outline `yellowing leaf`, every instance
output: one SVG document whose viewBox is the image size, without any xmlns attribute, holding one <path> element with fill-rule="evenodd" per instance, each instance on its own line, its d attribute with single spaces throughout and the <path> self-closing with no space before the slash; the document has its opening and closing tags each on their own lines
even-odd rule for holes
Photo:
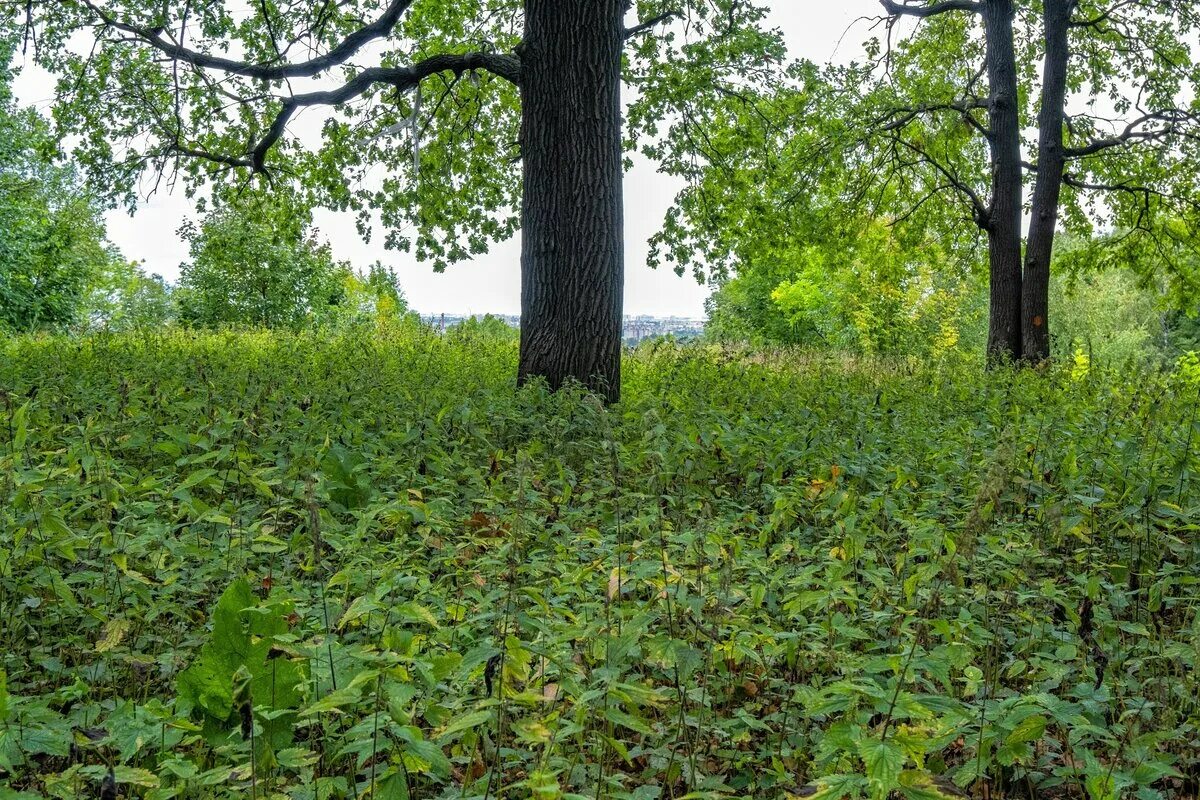
<svg viewBox="0 0 1200 800">
<path fill-rule="evenodd" d="M 621 588 L 621 583 L 620 567 L 614 567 L 610 574 L 607 592 L 607 597 L 610 601 L 616 598 L 620 592 Z"/>
<path fill-rule="evenodd" d="M 378 602 L 369 596 L 360 596 L 353 601 L 342 617 L 338 625 L 339 629 L 344 629 L 352 622 L 358 619 L 382 608 Z"/>
<path fill-rule="evenodd" d="M 113 619 L 106 624 L 103 635 L 97 643 L 95 648 L 98 653 L 103 653 L 108 652 L 116 648 L 121 642 L 129 631 L 130 625 L 128 621 L 123 619 Z"/>
<path fill-rule="evenodd" d="M 123 766 L 116 766 L 113 770 L 116 784 L 125 784 L 149 788 L 156 788 L 161 784 L 158 776 L 146 769 Z"/>
</svg>

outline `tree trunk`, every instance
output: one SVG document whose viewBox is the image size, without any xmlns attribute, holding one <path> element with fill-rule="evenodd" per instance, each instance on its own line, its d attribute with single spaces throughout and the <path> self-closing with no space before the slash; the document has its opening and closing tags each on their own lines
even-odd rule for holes
<svg viewBox="0 0 1200 800">
<path fill-rule="evenodd" d="M 1043 18 L 1045 42 L 1045 59 L 1039 124 L 1038 169 L 1032 204 L 1031 226 L 1026 251 L 1022 293 L 1022 359 L 1034 363 L 1045 361 L 1050 355 L 1048 304 L 1050 272 L 1065 163 L 1063 134 L 1069 58 L 1070 0 L 1044 0 Z"/>
<path fill-rule="evenodd" d="M 1023 180 L 1013 19 L 1013 0 L 984 0 L 982 12 L 987 43 L 986 66 L 990 88 L 989 119 L 992 172 L 991 206 L 988 221 L 990 276 L 991 283 L 988 358 L 992 364 L 1021 358 L 1021 331 L 1022 267 L 1021 248 L 1022 184 Z"/>
<path fill-rule="evenodd" d="M 574 378 L 613 403 L 619 399 L 623 293 L 623 169 L 621 89 L 624 0 L 525 0 L 525 33 L 522 57 L 522 152 L 524 163 L 522 273 L 522 313 L 519 382 L 541 377 L 555 390 Z"/>
</svg>

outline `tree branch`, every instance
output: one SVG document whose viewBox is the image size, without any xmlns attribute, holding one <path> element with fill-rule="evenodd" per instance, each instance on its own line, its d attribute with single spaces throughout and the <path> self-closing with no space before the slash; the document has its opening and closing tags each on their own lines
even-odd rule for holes
<svg viewBox="0 0 1200 800">
<path fill-rule="evenodd" d="M 1070 27 L 1078 29 L 1081 28 L 1097 28 L 1105 22 L 1109 21 L 1120 10 L 1129 6 L 1138 4 L 1139 0 L 1120 0 L 1110 8 L 1093 18 L 1084 20 L 1071 20 Z"/>
<path fill-rule="evenodd" d="M 1189 122 L 1196 123 L 1198 119 L 1192 113 L 1179 109 L 1161 111 L 1148 113 L 1139 118 L 1128 123 L 1122 132 L 1113 136 L 1095 140 L 1081 147 L 1069 148 L 1065 150 L 1066 157 L 1072 159 L 1082 158 L 1137 141 L 1156 141 L 1181 132 L 1182 125 Z M 1140 127 L 1151 122 L 1165 122 L 1164 127 L 1146 130 Z"/>
<path fill-rule="evenodd" d="M 992 213 L 990 207 L 984 201 L 981 195 L 959 177 L 953 169 L 934 158 L 923 148 L 903 140 L 893 132 L 889 137 L 895 147 L 902 147 L 910 151 L 918 158 L 918 162 L 927 164 L 939 173 L 945 179 L 949 186 L 967 200 L 971 208 L 975 222 L 981 228 L 986 230 L 991 224 Z"/>
<path fill-rule="evenodd" d="M 976 98 L 966 98 L 959 101 L 948 103 L 936 103 L 907 108 L 893 108 L 873 123 L 879 127 L 881 131 L 892 131 L 902 129 L 918 117 L 929 113 L 941 111 L 952 111 L 958 113 L 979 132 L 985 136 L 990 137 L 990 132 L 969 113 L 973 110 L 980 110 L 989 108 L 987 101 Z"/>
<path fill-rule="evenodd" d="M 367 43 L 390 33 L 415 0 L 391 0 L 383 14 L 375 21 L 353 32 L 326 54 L 307 61 L 290 64 L 252 63 L 204 53 L 183 46 L 163 37 L 161 29 L 151 29 L 123 22 L 109 15 L 92 0 L 82 0 L 104 25 L 131 35 L 176 61 L 186 63 L 204 69 L 214 69 L 246 77 L 269 81 L 296 78 L 312 77 L 347 61 Z"/>
<path fill-rule="evenodd" d="M 909 2 L 897 2 L 897 0 L 880 0 L 881 5 L 890 16 L 911 16 L 919 18 L 927 18 L 954 11 L 965 11 L 978 14 L 982 8 L 981 3 L 974 0 L 946 0 L 929 5 L 915 5 Z"/>
<path fill-rule="evenodd" d="M 635 26 L 625 29 L 624 38 L 627 40 L 649 31 L 658 25 L 674 18 L 681 16 L 682 12 L 676 9 L 658 15 Z"/>
<path fill-rule="evenodd" d="M 401 92 L 414 88 L 425 78 L 441 72 L 452 72 L 457 76 L 473 70 L 484 69 L 519 86 L 521 75 L 521 62 L 515 55 L 505 55 L 481 53 L 470 53 L 461 55 L 446 54 L 431 57 L 411 67 L 393 68 L 370 68 L 362 71 L 352 80 L 335 90 L 312 92 L 293 96 L 285 100 L 267 133 L 252 150 L 248 159 L 242 159 L 241 166 L 247 166 L 257 173 L 266 172 L 265 161 L 268 153 L 283 135 L 290 120 L 299 109 L 310 106 L 343 104 L 363 94 L 376 84 L 391 85 Z"/>
</svg>

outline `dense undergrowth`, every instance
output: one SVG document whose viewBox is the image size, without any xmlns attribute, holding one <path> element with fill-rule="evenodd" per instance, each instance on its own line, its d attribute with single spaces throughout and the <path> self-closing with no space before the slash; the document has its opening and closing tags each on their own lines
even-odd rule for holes
<svg viewBox="0 0 1200 800">
<path fill-rule="evenodd" d="M 355 336 L 232 334 L 23 339 L 0 343 L 0 625 L 0 798 L 100 796 L 109 779 L 125 797 L 461 798 L 586 796 L 600 798 L 934 796 L 1123 798 L 1195 797 L 1200 773 L 1197 421 L 1197 382 L 1182 373 L 1111 376 L 1081 368 L 1019 374 L 657 346 L 628 357 L 624 403 L 608 411 L 584 395 L 511 389 L 515 346 L 470 329 L 445 336 L 409 328 Z"/>
</svg>

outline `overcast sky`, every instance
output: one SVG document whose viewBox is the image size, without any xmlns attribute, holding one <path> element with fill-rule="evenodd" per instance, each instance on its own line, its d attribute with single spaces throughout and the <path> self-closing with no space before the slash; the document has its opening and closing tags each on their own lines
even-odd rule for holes
<svg viewBox="0 0 1200 800">
<path fill-rule="evenodd" d="M 494 247 L 489 254 L 472 262 L 454 265 L 441 275 L 407 254 L 384 251 L 378 235 L 372 244 L 362 243 L 350 216 L 318 211 L 317 226 L 332 244 L 336 256 L 362 268 L 378 259 L 396 268 L 411 306 L 422 313 L 519 313 L 519 239 Z M 709 289 L 689 277 L 679 277 L 667 269 L 654 270 L 644 266 L 648 239 L 657 229 L 679 186 L 673 179 L 658 174 L 654 165 L 643 160 L 627 175 L 625 186 L 626 210 L 626 314 L 638 315 L 702 317 Z M 868 23 L 854 21 L 864 15 L 877 16 L 877 0 L 772 0 L 772 22 L 784 31 L 793 56 L 819 61 L 851 59 L 861 52 L 860 44 L 869 36 Z M 145 262 L 146 269 L 174 281 L 181 262 L 187 259 L 187 247 L 175 233 L 184 219 L 194 214 L 191 203 L 179 192 L 173 195 L 160 193 L 147 200 L 132 218 L 122 210 L 108 214 L 109 237 L 128 258 Z M 54 85 L 49 77 L 27 69 L 15 86 L 21 101 L 45 107 Z"/>
</svg>

